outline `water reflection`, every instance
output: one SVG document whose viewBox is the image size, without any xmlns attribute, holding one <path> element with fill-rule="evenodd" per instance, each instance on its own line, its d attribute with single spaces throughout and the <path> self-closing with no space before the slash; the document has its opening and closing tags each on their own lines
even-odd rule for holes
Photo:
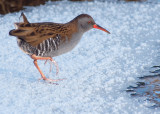
<svg viewBox="0 0 160 114">
<path fill-rule="evenodd" d="M 151 75 L 149 75 L 142 77 L 138 78 L 140 79 L 139 83 L 138 81 L 135 87 L 133 86 L 129 86 L 126 91 L 131 93 L 131 96 L 136 96 L 134 97 L 141 96 L 145 96 L 147 100 L 148 100 L 154 103 L 155 104 L 151 107 L 160 107 L 160 66 L 153 66 L 155 67 L 151 67 L 155 70 L 151 71 Z"/>
</svg>

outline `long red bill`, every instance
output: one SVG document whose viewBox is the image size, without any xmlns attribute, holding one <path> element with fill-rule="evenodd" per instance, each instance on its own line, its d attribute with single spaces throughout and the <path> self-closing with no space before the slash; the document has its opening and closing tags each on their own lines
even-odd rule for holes
<svg viewBox="0 0 160 114">
<path fill-rule="evenodd" d="M 111 33 L 102 27 L 96 24 L 95 25 L 94 23 L 93 28 L 99 29 L 103 31 L 108 33 L 109 34 Z"/>
</svg>

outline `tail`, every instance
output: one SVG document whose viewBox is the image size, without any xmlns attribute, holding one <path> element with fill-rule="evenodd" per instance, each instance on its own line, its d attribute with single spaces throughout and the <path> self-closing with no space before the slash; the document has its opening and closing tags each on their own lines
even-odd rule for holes
<svg viewBox="0 0 160 114">
<path fill-rule="evenodd" d="M 28 22 L 29 24 L 29 22 L 23 12 L 22 12 L 20 17 L 19 17 L 20 19 L 22 15 L 23 19 L 23 22 L 27 24 Z"/>
<path fill-rule="evenodd" d="M 15 23 L 14 22 L 15 28 L 16 29 L 11 30 L 9 33 L 9 35 L 14 36 L 18 36 L 18 37 L 22 36 L 26 34 L 27 30 L 24 26 L 25 25 L 30 24 L 23 12 L 22 12 L 19 18 L 21 18 L 22 15 L 23 19 L 23 22 Z"/>
</svg>

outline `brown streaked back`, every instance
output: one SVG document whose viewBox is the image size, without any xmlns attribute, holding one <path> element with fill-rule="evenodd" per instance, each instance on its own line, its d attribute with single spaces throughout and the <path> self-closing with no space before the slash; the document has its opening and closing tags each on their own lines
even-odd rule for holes
<svg viewBox="0 0 160 114">
<path fill-rule="evenodd" d="M 68 23 L 66 24 L 53 23 L 49 22 L 39 23 L 29 23 L 29 22 L 24 14 L 23 13 L 21 14 L 23 17 L 23 22 L 17 23 L 15 23 L 16 29 L 11 30 L 9 33 L 10 35 L 15 36 L 26 41 L 26 42 L 35 47 L 39 44 L 43 42 L 43 41 L 47 39 L 56 37 L 57 34 L 61 35 L 62 39 L 60 40 L 65 41 L 65 37 L 69 37 L 67 38 L 70 39 L 72 34 L 75 32 L 77 32 L 76 26 L 75 22 L 73 22 L 69 24 Z"/>
</svg>

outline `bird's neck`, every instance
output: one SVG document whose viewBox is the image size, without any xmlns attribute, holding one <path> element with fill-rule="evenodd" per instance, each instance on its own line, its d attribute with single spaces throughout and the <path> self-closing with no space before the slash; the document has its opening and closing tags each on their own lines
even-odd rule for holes
<svg viewBox="0 0 160 114">
<path fill-rule="evenodd" d="M 82 29 L 81 28 L 79 24 L 77 19 L 74 19 L 70 21 L 71 22 L 65 23 L 70 26 L 71 26 L 72 29 L 76 31 L 77 34 L 82 34 L 82 35 L 86 32 Z"/>
</svg>

